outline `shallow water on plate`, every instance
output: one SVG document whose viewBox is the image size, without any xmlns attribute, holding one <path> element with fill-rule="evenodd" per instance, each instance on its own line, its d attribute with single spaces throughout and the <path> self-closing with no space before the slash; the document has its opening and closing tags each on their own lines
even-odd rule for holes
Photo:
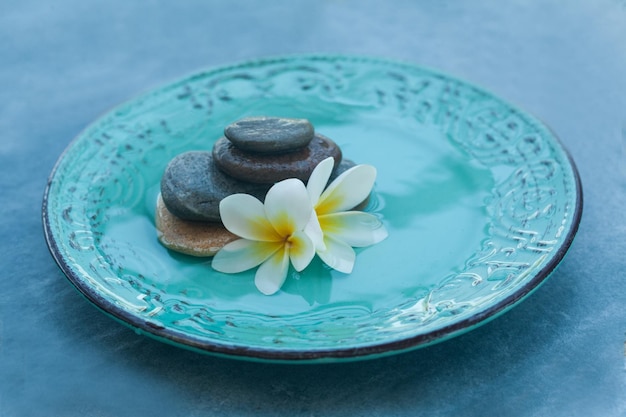
<svg viewBox="0 0 626 417">
<path fill-rule="evenodd" d="M 381 217 L 389 232 L 389 237 L 379 244 L 359 250 L 354 271 L 348 275 L 329 270 L 317 259 L 302 274 L 292 271 L 281 292 L 271 297 L 260 295 L 253 284 L 253 271 L 232 275 L 218 273 L 210 268 L 210 258 L 200 259 L 174 253 L 163 248 L 156 239 L 153 204 L 159 189 L 158 184 L 148 184 L 144 204 L 137 204 L 129 210 L 113 207 L 103 230 L 102 244 L 112 258 L 119 257 L 125 274 L 141 276 L 143 286 L 151 287 L 165 299 L 182 300 L 194 304 L 206 304 L 227 311 L 239 310 L 270 315 L 290 315 L 328 304 L 355 304 L 372 311 L 413 298 L 419 298 L 445 278 L 462 268 L 465 260 L 478 250 L 487 232 L 484 225 L 488 222 L 484 201 L 493 185 L 492 172 L 471 160 L 436 129 L 426 127 L 410 120 L 391 126 L 382 118 L 363 112 L 349 127 L 332 121 L 313 121 L 317 131 L 334 139 L 341 147 L 345 157 L 360 163 L 369 163 L 376 166 L 378 173 L 373 198 L 367 210 Z M 142 254 L 139 262 L 134 263 L 128 251 Z M 210 147 L 205 141 L 197 145 Z"/>
</svg>

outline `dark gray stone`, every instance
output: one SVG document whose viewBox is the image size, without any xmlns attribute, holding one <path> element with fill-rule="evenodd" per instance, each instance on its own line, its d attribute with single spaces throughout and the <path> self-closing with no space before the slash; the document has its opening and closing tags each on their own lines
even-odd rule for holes
<svg viewBox="0 0 626 417">
<path fill-rule="evenodd" d="M 213 157 L 216 165 L 225 173 L 242 181 L 261 184 L 271 184 L 289 178 L 297 178 L 306 183 L 316 165 L 331 155 L 335 160 L 335 167 L 340 164 L 342 157 L 341 149 L 331 140 L 317 133 L 305 148 L 288 153 L 272 154 L 251 153 L 242 151 L 226 138 L 219 139 L 215 144 L 213 150 Z"/>
<path fill-rule="evenodd" d="M 263 201 L 270 185 L 262 185 L 243 182 L 222 173 L 217 167 L 210 152 L 204 151 L 191 151 L 177 156 L 168 164 L 161 181 L 161 193 L 164 204 L 170 212 L 181 219 L 197 221 L 220 221 L 219 208 L 219 202 L 227 196 L 236 193 L 244 193 L 253 195 Z"/>
<path fill-rule="evenodd" d="M 281 118 L 275 117 L 250 117 L 236 121 L 225 128 L 224 134 L 238 149 L 249 152 L 266 153 L 277 153 L 293 151 L 304 147 L 314 138 L 314 129 L 312 125 L 308 120 L 304 119 Z"/>
</svg>

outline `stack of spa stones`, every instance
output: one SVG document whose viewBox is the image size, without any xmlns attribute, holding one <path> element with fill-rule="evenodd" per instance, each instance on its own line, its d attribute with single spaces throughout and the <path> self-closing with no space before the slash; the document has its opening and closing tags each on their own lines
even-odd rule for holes
<svg viewBox="0 0 626 417">
<path fill-rule="evenodd" d="M 168 164 L 161 182 L 161 192 L 157 202 L 156 223 L 159 239 L 164 246 L 175 251 L 195 256 L 212 256 L 227 243 L 237 238 L 223 227 L 220 219 L 219 202 L 230 194 L 241 193 L 249 194 L 263 201 L 268 190 L 276 182 L 289 178 L 297 178 L 306 183 L 313 169 L 325 158 L 334 157 L 335 169 L 331 179 L 355 165 L 351 161 L 343 160 L 340 148 L 331 140 L 315 132 L 309 120 L 269 117 L 253 117 L 240 120 L 226 127 L 224 136 L 215 143 L 212 151 L 190 151 L 177 156 Z"/>
</svg>

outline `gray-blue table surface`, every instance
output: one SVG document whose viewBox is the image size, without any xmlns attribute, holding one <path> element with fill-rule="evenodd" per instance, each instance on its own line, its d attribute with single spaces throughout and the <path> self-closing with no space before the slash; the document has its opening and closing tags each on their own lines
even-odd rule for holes
<svg viewBox="0 0 626 417">
<path fill-rule="evenodd" d="M 317 0 L 136 2 L 63 0 L 52 2 L 4 0 L 0 8 L 0 416 L 270 416 L 625 416 L 626 408 L 625 334 L 626 330 L 626 209 L 626 4 L 623 0 L 571 1 L 395 1 Z M 99 312 L 72 287 L 51 258 L 42 234 L 41 203 L 47 178 L 56 160 L 74 136 L 108 109 L 133 96 L 200 69 L 254 58 L 295 53 L 344 53 L 389 58 L 435 68 L 484 87 L 542 119 L 556 132 L 577 163 L 584 187 L 585 205 L 580 231 L 564 262 L 541 288 L 510 312 L 467 334 L 424 349 L 372 361 L 327 365 L 283 365 L 250 363 L 197 354 L 143 337 Z"/>
</svg>

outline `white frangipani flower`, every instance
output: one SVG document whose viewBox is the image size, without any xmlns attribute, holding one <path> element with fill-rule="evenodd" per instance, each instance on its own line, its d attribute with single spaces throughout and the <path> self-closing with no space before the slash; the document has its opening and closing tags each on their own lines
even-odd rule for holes
<svg viewBox="0 0 626 417">
<path fill-rule="evenodd" d="M 212 267 L 218 271 L 228 273 L 237 273 L 259 266 L 255 276 L 255 284 L 262 293 L 269 295 L 278 291 L 286 279 L 290 261 L 296 271 L 301 271 L 308 266 L 315 254 L 315 246 L 312 239 L 321 240 L 314 231 L 307 234 L 303 231 L 309 220 L 312 207 L 306 188 L 300 179 L 287 179 L 276 184 L 268 191 L 264 204 L 254 197 L 246 194 L 234 194 L 223 199 L 220 203 L 220 213 L 224 226 L 231 232 L 242 238 L 228 244 L 217 253 L 212 262 Z"/>
<path fill-rule="evenodd" d="M 372 245 L 385 239 L 389 235 L 381 221 L 374 215 L 360 211 L 345 211 L 355 207 L 366 199 L 370 193 L 376 177 L 376 169 L 370 165 L 357 165 L 347 170 L 339 176 L 325 189 L 327 183 L 332 173 L 334 162 L 333 158 L 329 157 L 316 166 L 310 177 L 307 186 L 307 190 L 314 210 L 305 231 L 313 237 L 312 241 L 316 243 L 316 253 L 328 266 L 341 272 L 348 273 L 352 272 L 356 255 L 352 247 L 363 247 Z M 320 228 L 323 234 L 323 242 L 319 244 L 319 232 Z"/>
<path fill-rule="evenodd" d="M 224 198 L 220 203 L 220 216 L 226 229 L 242 238 L 225 245 L 213 258 L 212 267 L 218 271 L 226 273 L 237 273 L 259 266 L 255 276 L 255 285 L 263 294 L 270 295 L 276 293 L 282 286 L 287 276 L 290 262 L 298 273 L 309 265 L 316 253 L 327 265 L 341 272 L 348 273 L 352 271 L 356 256 L 352 247 L 365 247 L 379 242 L 387 237 L 387 232 L 380 220 L 373 215 L 359 211 L 345 211 L 353 208 L 365 200 L 371 191 L 376 175 L 376 169 L 369 165 L 358 165 L 344 172 L 325 188 L 334 167 L 334 159 L 330 157 L 321 162 L 313 171 L 306 187 L 300 179 L 288 179 L 277 183 L 269 190 L 263 203 L 251 195 L 235 194 Z"/>
</svg>

